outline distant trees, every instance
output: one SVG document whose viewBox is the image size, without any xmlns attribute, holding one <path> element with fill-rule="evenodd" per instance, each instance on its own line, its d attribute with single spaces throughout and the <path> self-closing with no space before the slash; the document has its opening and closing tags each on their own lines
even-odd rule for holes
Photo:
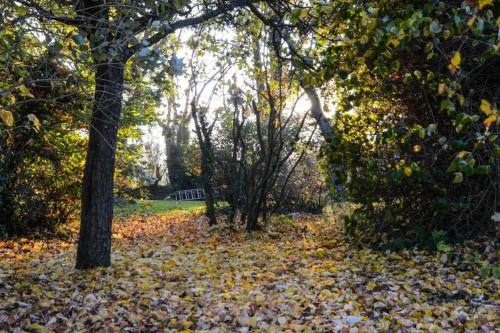
<svg viewBox="0 0 500 333">
<path fill-rule="evenodd" d="M 287 170 L 293 173 L 294 167 L 287 168 L 292 156 L 300 155 L 299 142 L 309 142 L 314 131 L 305 131 L 305 122 L 307 118 L 307 112 L 300 113 L 297 109 L 297 103 L 301 96 L 296 82 L 284 80 L 292 75 L 293 68 L 281 62 L 269 52 L 268 34 L 254 31 L 252 37 L 252 43 L 247 43 L 242 48 L 240 56 L 247 57 L 248 64 L 245 70 L 252 83 L 247 90 L 232 82 L 224 100 L 224 108 L 214 141 L 217 168 L 223 196 L 230 204 L 229 221 L 233 222 L 237 215 L 245 224 L 248 231 L 258 230 L 260 217 L 265 223 L 273 206 L 279 203 L 279 198 L 274 198 L 277 202 L 271 202 L 271 193 L 276 190 L 279 178 Z"/>
<path fill-rule="evenodd" d="M 179 110 L 180 105 L 176 100 L 175 96 L 169 96 L 167 103 L 167 107 L 166 120 L 160 123 L 165 144 L 166 161 L 169 184 L 173 190 L 185 189 L 193 186 L 192 180 L 189 179 L 188 172 L 184 159 L 184 149 L 190 142 L 190 131 L 191 114 L 189 104 L 189 96 L 187 96 L 184 108 Z"/>
</svg>

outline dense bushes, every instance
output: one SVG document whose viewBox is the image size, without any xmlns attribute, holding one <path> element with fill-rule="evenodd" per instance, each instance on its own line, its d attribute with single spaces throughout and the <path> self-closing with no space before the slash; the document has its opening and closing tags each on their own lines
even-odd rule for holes
<svg viewBox="0 0 500 333">
<path fill-rule="evenodd" d="M 274 204 L 274 212 L 281 213 L 300 212 L 317 214 L 321 214 L 331 199 L 330 189 L 326 180 L 320 171 L 321 168 L 317 159 L 317 154 L 310 151 L 299 154 L 287 164 L 283 167 L 285 171 L 278 177 L 277 185 L 273 190 L 270 197 L 270 201 Z"/>
<path fill-rule="evenodd" d="M 329 159 L 341 182 L 346 183 L 348 196 L 357 208 L 346 221 L 346 227 L 351 234 L 376 236 L 375 241 L 401 238 L 404 243 L 423 243 L 428 241 L 432 231 L 444 230 L 450 237 L 466 237 L 494 230 L 493 216 L 498 207 L 500 149 L 498 135 L 498 110 L 496 106 L 499 96 L 500 69 L 498 35 L 499 21 L 493 14 L 499 10 L 486 2 L 462 1 L 442 2 L 434 1 L 383 1 L 375 3 L 341 2 L 332 5 L 332 25 L 327 28 L 329 33 L 339 39 L 338 44 L 323 49 L 324 77 L 337 77 L 332 89 L 339 98 L 336 124 L 337 136 L 330 146 Z"/>
<path fill-rule="evenodd" d="M 75 71 L 71 39 L 64 44 L 39 39 L 25 30 L 25 26 L 20 25 L 0 30 L 0 78 L 0 174 L 0 236 L 29 233 L 39 229 L 52 229 L 78 215 L 87 137 L 88 119 L 92 90 L 88 87 L 94 78 L 82 67 Z M 133 99 L 126 93 L 126 105 L 124 109 L 116 159 L 117 169 L 117 191 L 132 184 L 139 158 L 139 149 L 132 142 L 141 138 L 138 125 L 148 123 L 155 117 L 154 101 L 156 96 L 146 83 L 141 73 L 133 73 L 129 66 L 125 74 L 127 79 L 134 83 Z"/>
<path fill-rule="evenodd" d="M 84 122 L 74 115 L 85 107 L 85 99 L 72 84 L 61 84 L 56 87 L 48 83 L 47 78 L 55 79 L 59 75 L 68 75 L 53 62 L 45 62 L 43 57 L 41 62 L 29 64 L 29 77 L 19 78 L 31 83 L 27 87 L 19 92 L 13 91 L 9 99 L 18 102 L 10 107 L 13 123 L 4 122 L 0 126 L 0 204 L 1 227 L 3 234 L 18 234 L 27 232 L 37 228 L 53 228 L 66 221 L 77 212 L 78 206 L 86 140 L 78 131 L 84 126 Z M 74 113 L 67 113 L 66 108 L 72 108 Z M 71 96 L 64 98 L 57 98 L 53 96 Z M 73 93 L 69 93 L 67 89 L 72 89 Z"/>
</svg>

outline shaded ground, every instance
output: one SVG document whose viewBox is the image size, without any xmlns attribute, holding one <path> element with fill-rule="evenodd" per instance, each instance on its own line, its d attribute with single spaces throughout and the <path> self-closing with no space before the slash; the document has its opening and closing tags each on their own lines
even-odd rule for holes
<svg viewBox="0 0 500 333">
<path fill-rule="evenodd" d="M 439 254 L 430 255 L 417 251 L 406 251 L 396 254 L 354 249 L 337 239 L 336 230 L 322 219 L 305 217 L 275 222 L 269 232 L 247 237 L 242 232 L 229 232 L 225 229 L 209 229 L 199 213 L 137 216 L 115 223 L 113 259 L 113 268 L 81 272 L 73 269 L 75 253 L 74 244 L 58 241 L 43 242 L 24 241 L 0 243 L 0 330 L 11 331 L 18 329 L 48 332 L 104 331 L 109 332 L 129 331 L 202 332 L 407 332 L 492 332 L 499 328 L 499 311 L 498 280 L 478 276 L 486 253 L 484 247 L 457 249 L 459 255 L 453 258 Z"/>
</svg>

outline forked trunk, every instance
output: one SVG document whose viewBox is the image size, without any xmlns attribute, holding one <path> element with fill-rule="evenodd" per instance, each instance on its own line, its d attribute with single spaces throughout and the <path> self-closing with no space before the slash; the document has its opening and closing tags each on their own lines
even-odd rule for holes
<svg viewBox="0 0 500 333">
<path fill-rule="evenodd" d="M 101 63 L 96 65 L 95 94 L 93 110 L 90 124 L 88 148 L 84 173 L 81 203 L 81 221 L 76 264 L 76 268 L 83 269 L 98 267 L 107 267 L 111 265 L 111 243 L 113 208 L 113 183 L 115 156 L 118 129 L 122 103 L 122 97 L 124 70 L 124 63 Z"/>
</svg>

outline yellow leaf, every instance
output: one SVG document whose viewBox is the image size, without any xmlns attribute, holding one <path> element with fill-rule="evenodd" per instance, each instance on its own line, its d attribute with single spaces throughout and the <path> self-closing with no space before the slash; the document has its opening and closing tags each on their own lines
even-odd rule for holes
<svg viewBox="0 0 500 333">
<path fill-rule="evenodd" d="M 397 47 L 400 43 L 400 41 L 398 39 L 394 38 L 393 38 L 389 40 L 389 44 L 391 44 L 395 47 Z"/>
<path fill-rule="evenodd" d="M 409 167 L 405 167 L 404 170 L 405 175 L 408 177 L 410 177 L 412 174 L 412 169 Z"/>
<path fill-rule="evenodd" d="M 486 127 L 490 127 L 492 123 L 494 123 L 496 121 L 497 117 L 495 114 L 493 114 L 488 117 L 488 118 L 483 121 L 485 122 L 483 122 Z"/>
<path fill-rule="evenodd" d="M 475 21 L 476 17 L 475 15 L 467 21 L 467 25 L 468 27 L 472 27 Z"/>
<path fill-rule="evenodd" d="M 19 87 L 19 89 L 21 93 L 22 96 L 27 97 L 34 98 L 34 95 L 30 92 L 29 88 L 24 85 L 23 85 Z"/>
<path fill-rule="evenodd" d="M 457 68 L 460 68 L 461 59 L 461 55 L 460 52 L 456 51 L 454 55 L 451 60 L 451 64 Z"/>
<path fill-rule="evenodd" d="M 329 269 L 329 270 L 331 273 L 335 273 L 338 272 L 338 268 L 334 266 L 331 266 Z"/>
<path fill-rule="evenodd" d="M 479 9 L 483 9 L 485 6 L 490 5 L 493 3 L 493 0 L 479 0 Z"/>
<path fill-rule="evenodd" d="M 482 99 L 481 102 L 480 106 L 480 110 L 484 112 L 485 114 L 489 116 L 490 115 L 494 112 L 493 111 L 490 104 L 487 100 Z"/>
<path fill-rule="evenodd" d="M 364 58 L 370 58 L 374 53 L 375 52 L 371 49 L 368 49 L 363 55 Z"/>
<path fill-rule="evenodd" d="M 265 296 L 263 295 L 257 295 L 255 299 L 255 303 L 258 305 L 263 305 L 265 301 Z"/>
<path fill-rule="evenodd" d="M 373 282 L 369 282 L 366 286 L 366 289 L 370 291 L 374 290 L 376 286 L 377 285 Z"/>
<path fill-rule="evenodd" d="M 30 324 L 27 328 L 31 330 L 44 332 L 48 332 L 47 327 L 46 329 L 43 325 L 36 323 Z"/>
<path fill-rule="evenodd" d="M 446 84 L 442 83 L 440 83 L 438 87 L 438 93 L 439 95 L 443 95 L 446 92 L 447 88 Z"/>
<path fill-rule="evenodd" d="M 34 125 L 37 130 L 41 129 L 40 128 L 40 122 L 38 118 L 33 114 L 30 114 L 29 113 L 28 118 Z"/>
<path fill-rule="evenodd" d="M 14 119 L 12 113 L 9 111 L 3 110 L 5 111 L 0 111 L 0 119 L 2 119 L 5 124 L 9 127 L 12 127 L 14 123 Z"/>
<path fill-rule="evenodd" d="M 173 259 L 169 259 L 167 262 L 167 264 L 166 264 L 168 268 L 172 269 L 176 267 L 176 264 L 174 260 Z"/>
<path fill-rule="evenodd" d="M 36 286 L 31 287 L 31 291 L 36 294 L 38 294 L 42 292 L 42 288 L 38 285 L 34 285 Z"/>
</svg>

